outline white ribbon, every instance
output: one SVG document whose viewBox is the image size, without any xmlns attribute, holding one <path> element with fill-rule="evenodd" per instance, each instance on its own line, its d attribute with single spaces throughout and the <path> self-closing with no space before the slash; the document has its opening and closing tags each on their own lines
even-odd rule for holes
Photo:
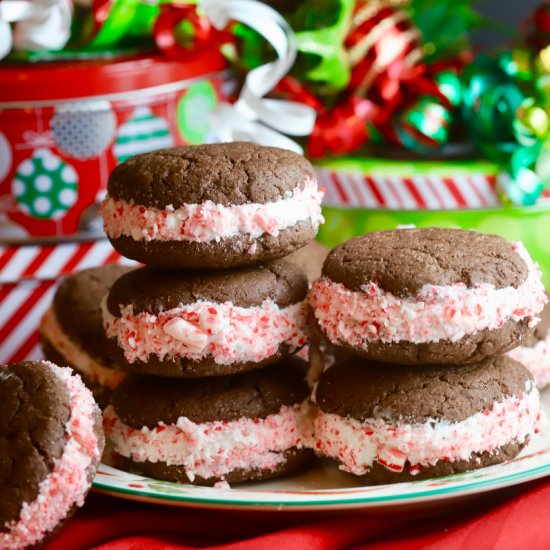
<svg viewBox="0 0 550 550">
<path fill-rule="evenodd" d="M 309 135 L 313 129 L 316 113 L 311 107 L 292 101 L 268 99 L 264 98 L 289 71 L 296 59 L 296 49 L 294 33 L 282 16 L 272 8 L 254 0 L 200 0 L 198 6 L 217 29 L 224 29 L 230 21 L 238 21 L 252 28 L 264 37 L 273 47 L 278 56 L 277 60 L 261 66 L 249 72 L 237 102 L 233 105 L 221 104 L 210 115 L 211 126 L 221 142 L 244 140 L 289 149 L 302 154 L 302 147 L 282 133 L 295 136 Z"/>
<path fill-rule="evenodd" d="M 70 37 L 72 13 L 72 0 L 0 0 L 0 59 L 6 56 L 12 49 L 33 51 L 44 50 L 60 50 L 65 46 Z M 10 22 L 15 24 L 13 34 Z"/>
</svg>

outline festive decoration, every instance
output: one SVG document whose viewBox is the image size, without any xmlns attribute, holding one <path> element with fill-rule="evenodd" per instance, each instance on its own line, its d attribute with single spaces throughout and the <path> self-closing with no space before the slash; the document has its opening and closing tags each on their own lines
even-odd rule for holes
<svg viewBox="0 0 550 550">
<path fill-rule="evenodd" d="M 460 82 L 457 75 L 463 63 L 459 58 L 447 59 L 443 62 L 433 49 L 445 43 L 444 37 L 437 32 L 433 42 L 429 42 L 417 20 L 427 29 L 428 25 L 419 4 L 440 20 L 450 7 L 446 4 L 437 6 L 427 0 L 405 2 L 397 0 L 359 0 L 350 4 L 351 10 L 346 25 L 346 33 L 342 40 L 348 76 L 345 89 L 335 95 L 327 95 L 320 83 L 308 84 L 311 72 L 306 71 L 304 76 L 282 82 L 278 89 L 284 96 L 302 101 L 316 108 L 318 115 L 307 149 L 311 157 L 320 158 L 328 154 L 334 155 L 349 154 L 364 146 L 385 141 L 420 154 L 429 153 L 441 148 L 449 141 L 456 111 L 461 101 Z M 461 28 L 468 28 L 468 20 L 474 21 L 467 1 L 459 3 Z M 445 46 L 446 55 L 456 55 L 456 50 Z M 430 65 L 426 63 L 427 59 L 439 61 Z M 461 32 L 456 38 L 461 41 L 465 33 Z M 313 16 L 311 25 L 317 20 Z"/>
<path fill-rule="evenodd" d="M 68 103 L 56 108 L 55 113 L 51 121 L 52 134 L 57 147 L 69 156 L 80 160 L 96 157 L 103 153 L 113 140 L 116 127 L 116 118 L 109 102 L 103 101 L 78 102 Z"/>
<path fill-rule="evenodd" d="M 165 55 L 174 59 L 185 59 L 198 53 L 220 47 L 226 43 L 232 41 L 232 34 L 216 29 L 208 19 L 199 15 L 194 4 L 166 3 L 161 5 L 160 12 L 154 26 L 153 33 L 157 47 Z M 187 26 L 182 28 L 183 23 Z"/>
<path fill-rule="evenodd" d="M 208 122 L 208 114 L 215 108 L 218 103 L 216 91 L 210 82 L 200 82 L 192 85 L 179 101 L 177 108 L 178 129 L 181 136 L 185 141 L 191 144 L 200 144 L 205 142 L 210 131 L 210 126 Z"/>
<path fill-rule="evenodd" d="M 153 114 L 151 110 L 147 107 L 139 107 L 134 111 L 129 120 L 122 125 L 118 130 L 115 144 L 113 150 L 116 158 L 119 163 L 123 162 L 132 156 L 142 153 L 173 146 L 174 141 L 167 123 L 165 120 Z"/>
<path fill-rule="evenodd" d="M 302 151 L 292 136 L 309 135 L 305 149 L 314 159 L 386 145 L 418 155 L 438 155 L 460 150 L 455 141 L 465 139 L 464 121 L 474 144 L 482 154 L 506 167 L 499 179 L 499 189 L 513 204 L 534 205 L 550 186 L 550 144 L 550 3 L 542 3 L 525 26 L 529 36 L 517 47 L 492 58 L 480 58 L 470 64 L 467 36 L 470 29 L 482 21 L 472 8 L 472 0 L 306 0 L 298 3 L 280 0 L 265 0 L 279 11 L 253 0 L 167 0 L 159 1 L 129 0 L 1 0 L 0 9 L 0 56 L 10 52 L 9 59 L 41 59 L 114 55 L 134 49 L 154 48 L 167 59 L 191 63 L 205 55 L 221 51 L 239 68 L 247 70 L 233 103 L 217 104 L 212 89 L 202 82 L 177 99 L 177 108 L 161 121 L 154 118 L 158 114 L 136 111 L 118 132 L 112 149 L 116 120 L 108 108 L 92 107 L 88 115 L 72 113 L 65 106 L 56 112 L 50 129 L 57 148 L 64 156 L 80 161 L 101 156 L 106 167 L 111 152 L 119 162 L 136 153 L 182 141 L 194 143 L 243 139 Z M 70 128 L 84 128 L 91 137 L 85 142 L 71 139 Z"/>
<path fill-rule="evenodd" d="M 150 45 L 152 28 L 159 11 L 158 2 L 150 2 L 139 0 L 90 0 L 88 8 L 92 8 L 85 11 L 85 22 L 78 27 L 89 31 L 83 35 L 77 35 L 73 37 L 73 47 L 84 44 L 87 50 L 97 51 L 110 49 L 122 46 L 134 46 L 142 42 L 141 47 L 147 46 L 147 37 Z"/>
<path fill-rule="evenodd" d="M 322 84 L 321 88 L 326 91 L 343 89 L 348 83 L 350 76 L 347 54 L 344 47 L 344 42 L 351 19 L 354 5 L 354 0 L 338 0 L 320 3 L 315 1 L 315 12 L 311 13 L 311 5 L 308 10 L 305 3 L 300 7 L 289 17 L 289 21 L 296 33 L 297 48 L 300 55 L 292 74 L 302 74 L 306 80 Z M 323 21 L 327 16 L 329 21 Z"/>
<path fill-rule="evenodd" d="M 398 161 L 359 162 L 350 162 L 350 167 L 328 163 L 327 167 L 316 168 L 319 185 L 325 189 L 324 205 L 331 207 L 349 207 L 382 211 L 451 211 L 463 209 L 483 209 L 500 207 L 502 204 L 496 188 L 497 167 L 481 163 L 443 163 L 439 166 L 425 162 L 402 163 Z"/>
<path fill-rule="evenodd" d="M 0 132 L 0 180 L 4 179 L 7 175 L 11 169 L 13 161 L 13 156 L 12 152 L 11 147 L 4 133 Z"/>
<path fill-rule="evenodd" d="M 463 72 L 463 117 L 467 124 L 472 141 L 486 157 L 502 165 L 505 171 L 499 176 L 499 186 L 506 199 L 516 205 L 534 205 L 546 188 L 550 188 L 550 172 L 548 168 L 548 148 L 550 144 L 550 92 L 539 84 L 550 76 L 550 63 L 546 62 L 546 49 L 535 51 L 523 48 L 500 53 L 496 58 L 480 56 Z"/>
<path fill-rule="evenodd" d="M 111 263 L 135 264 L 129 260 L 123 258 L 114 250 L 106 239 L 96 241 L 50 245 L 0 246 L 0 263 L 3 267 L 0 273 L 0 308 L 2 312 L 2 321 L 0 325 L 0 362 L 4 363 L 21 361 L 28 358 L 37 359 L 41 357 L 38 329 L 40 319 L 50 306 L 56 289 L 62 277 L 83 269 Z"/>
<path fill-rule="evenodd" d="M 51 219 L 60 219 L 76 202 L 78 194 L 78 177 L 74 168 L 47 149 L 40 149 L 35 151 L 32 157 L 22 162 L 18 167 L 12 183 L 12 193 L 22 211 L 31 216 L 38 218 Z"/>
<path fill-rule="evenodd" d="M 71 0 L 1 0 L 0 5 L 0 59 L 6 56 L 13 47 L 18 50 L 57 50 L 63 48 L 70 38 L 71 16 Z M 10 23 L 14 24 L 13 34 Z"/>
<path fill-rule="evenodd" d="M 82 232 L 101 234 L 102 230 L 98 220 L 97 203 L 103 199 L 109 174 L 121 160 L 132 154 L 156 148 L 190 143 L 191 138 L 201 140 L 211 132 L 208 116 L 213 104 L 226 97 L 222 92 L 226 77 L 220 71 L 225 65 L 219 53 L 215 52 L 190 63 L 163 60 L 157 56 L 115 60 L 76 61 L 51 64 L 8 64 L 0 67 L 0 203 L 0 239 L 20 240 L 24 238 L 68 236 Z M 78 179 L 76 203 L 59 217 L 36 217 L 29 207 L 21 207 L 12 184 L 19 166 L 39 149 L 45 149 L 75 169 Z M 194 92 L 188 96 L 189 106 L 178 113 L 178 105 L 191 88 Z M 145 118 L 137 124 L 122 126 L 141 113 Z M 141 142 L 136 139 L 140 137 L 148 138 Z"/>
<path fill-rule="evenodd" d="M 272 46 L 277 56 L 275 60 L 255 68 L 247 74 L 238 98 L 234 105 L 222 104 L 211 113 L 210 119 L 218 140 L 222 142 L 244 140 L 293 150 L 302 153 L 301 147 L 286 135 L 307 135 L 311 132 L 315 118 L 315 112 L 308 106 L 293 101 L 266 99 L 265 97 L 289 71 L 295 61 L 296 53 L 292 30 L 282 16 L 268 6 L 252 0 L 200 0 L 199 7 L 218 30 L 224 29 L 232 22 L 240 22 L 261 34 Z"/>
<path fill-rule="evenodd" d="M 76 2 L 71 40 L 61 52 L 49 51 L 37 54 L 36 50 L 57 50 L 60 46 L 29 47 L 27 52 L 10 54 L 12 59 L 88 59 L 95 56 L 111 56 L 138 48 L 156 47 L 166 58 L 187 63 L 199 63 L 203 57 L 202 67 L 206 68 L 210 55 L 234 40 L 231 31 L 238 22 L 259 33 L 276 53 L 276 60 L 255 68 L 246 77 L 240 95 L 234 104 L 224 104 L 211 109 L 211 127 L 217 131 L 209 137 L 223 141 L 241 139 L 302 151 L 301 147 L 285 135 L 306 135 L 311 132 L 315 114 L 310 108 L 291 101 L 280 101 L 264 98 L 290 69 L 295 61 L 296 51 L 294 36 L 288 24 L 280 14 L 264 4 L 253 0 L 201 0 L 197 2 L 163 2 L 136 0 L 84 0 Z M 67 144 L 67 130 L 65 124 L 70 116 L 60 113 L 53 128 L 56 141 L 65 140 L 64 151 L 75 158 L 84 159 L 108 141 L 108 131 L 113 125 L 109 122 L 103 127 L 105 134 L 94 133 L 97 141 L 83 149 L 82 144 Z M 138 139 L 134 139 L 135 127 L 128 135 L 119 133 L 115 147 L 115 155 L 119 161 L 143 149 L 136 146 L 136 141 L 143 141 L 147 135 L 137 134 Z M 171 145 L 167 125 L 152 132 L 165 131 L 164 135 L 148 136 L 157 140 L 153 147 Z M 147 115 L 139 115 L 136 121 L 144 128 L 147 124 Z M 190 138 L 197 141 L 206 135 L 204 128 Z M 18 21 L 15 13 L 3 22 L 11 31 L 10 21 Z M 70 0 L 38 0 L 37 4 L 43 5 Z M 33 29 L 37 35 L 46 30 L 45 18 L 43 28 Z M 11 47 L 11 43 L 4 47 L 6 53 Z M 15 4 L 9 0 L 0 4 Z M 188 131 L 192 127 L 182 128 L 184 133 Z"/>
<path fill-rule="evenodd" d="M 541 50 L 550 43 L 550 4 L 545 0 L 534 12 L 532 18 L 532 32 L 529 41 L 535 48 Z"/>
</svg>

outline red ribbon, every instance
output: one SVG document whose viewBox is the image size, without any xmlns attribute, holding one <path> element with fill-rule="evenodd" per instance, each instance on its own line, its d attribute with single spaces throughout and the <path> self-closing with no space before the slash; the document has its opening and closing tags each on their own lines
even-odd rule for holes
<svg viewBox="0 0 550 550">
<path fill-rule="evenodd" d="M 161 52 L 169 58 L 181 60 L 205 51 L 218 50 L 222 44 L 232 41 L 233 37 L 231 33 L 215 29 L 206 18 L 197 14 L 195 5 L 175 3 L 160 5 L 160 12 L 153 29 L 153 35 L 157 46 Z M 188 46 L 178 42 L 176 30 L 184 21 L 191 24 L 193 28 L 193 35 Z"/>
<path fill-rule="evenodd" d="M 319 158 L 329 154 L 337 154 L 354 151 L 369 140 L 368 121 L 375 119 L 378 109 L 370 100 L 352 94 L 348 99 L 330 110 L 326 109 L 318 114 L 314 129 L 308 141 L 307 152 L 312 157 Z"/>
<path fill-rule="evenodd" d="M 547 1 L 538 7 L 535 11 L 533 15 L 533 20 L 535 27 L 538 32 L 546 33 L 550 33 L 550 5 Z"/>
</svg>

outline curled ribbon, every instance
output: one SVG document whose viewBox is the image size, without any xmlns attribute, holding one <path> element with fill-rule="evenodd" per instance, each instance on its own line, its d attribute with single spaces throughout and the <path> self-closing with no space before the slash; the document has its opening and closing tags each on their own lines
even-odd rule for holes
<svg viewBox="0 0 550 550">
<path fill-rule="evenodd" d="M 72 13 L 72 5 L 71 0 L 36 0 L 32 1 L 20 0 L 1 0 L 0 5 L 0 59 L 4 57 L 14 48 L 18 50 L 60 50 L 65 46 L 70 37 Z M 11 27 L 11 23 L 15 24 L 13 32 Z"/>
<path fill-rule="evenodd" d="M 211 114 L 211 126 L 215 129 L 218 139 L 223 142 L 239 140 L 252 141 L 265 145 L 270 145 L 288 149 L 302 154 L 302 148 L 294 141 L 283 134 L 295 136 L 309 135 L 313 129 L 315 121 L 315 110 L 308 106 L 293 101 L 269 99 L 265 97 L 289 71 L 294 63 L 296 56 L 295 36 L 292 30 L 280 14 L 268 6 L 254 0 L 201 0 L 198 5 L 216 29 L 222 30 L 232 21 L 240 22 L 250 27 L 260 34 L 271 44 L 277 55 L 276 60 L 251 70 L 247 76 L 238 99 L 233 105 L 221 104 Z"/>
</svg>

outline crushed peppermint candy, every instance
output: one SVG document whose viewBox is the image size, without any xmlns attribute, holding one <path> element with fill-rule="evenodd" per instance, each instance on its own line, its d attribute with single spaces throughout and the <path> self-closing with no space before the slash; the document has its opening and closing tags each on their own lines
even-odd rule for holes
<svg viewBox="0 0 550 550">
<path fill-rule="evenodd" d="M 199 302 L 160 312 L 156 315 L 146 312 L 134 314 L 132 305 L 121 307 L 121 317 L 114 317 L 108 310 L 104 300 L 102 307 L 106 333 L 109 338 L 116 338 L 127 360 L 131 363 L 137 360 L 147 361 L 151 353 L 162 360 L 182 357 L 197 361 L 211 356 L 216 364 L 228 365 L 240 362 L 259 362 L 276 354 L 283 343 L 288 344 L 291 354 L 304 346 L 307 340 L 306 329 L 306 302 L 300 302 L 281 309 L 272 299 L 266 299 L 260 306 L 245 308 L 236 306 L 232 303 Z"/>
<path fill-rule="evenodd" d="M 178 208 L 169 205 L 162 209 L 147 207 L 117 198 L 108 196 L 101 205 L 101 213 L 105 231 L 109 237 L 116 239 L 126 235 L 137 241 L 186 241 L 204 243 L 244 235 L 256 238 L 266 234 L 277 237 L 279 232 L 295 225 L 300 222 L 310 220 L 316 230 L 324 220 L 320 210 L 323 192 L 319 190 L 315 180 L 307 178 L 302 189 L 298 187 L 292 191 L 285 194 L 280 200 L 263 204 L 258 203 L 224 206 L 208 200 L 199 204 L 185 204 Z M 254 253 L 256 249 L 251 249 L 250 254 Z"/>
<path fill-rule="evenodd" d="M 188 477 L 192 482 L 197 475 L 203 478 L 220 478 L 237 469 L 273 470 L 286 461 L 283 452 L 292 448 L 305 448 L 306 442 L 312 440 L 311 422 L 307 403 L 290 406 L 282 406 L 279 412 L 260 419 L 244 417 L 234 421 L 219 421 L 196 423 L 185 417 L 180 417 L 175 424 L 158 423 L 156 427 L 136 429 L 125 424 L 117 415 L 113 407 L 109 406 L 104 413 L 104 428 L 113 443 L 116 452 L 137 462 L 163 462 L 169 465 L 183 466 Z"/>
<path fill-rule="evenodd" d="M 472 453 L 497 452 L 500 447 L 512 442 L 525 443 L 545 425 L 545 417 L 540 405 L 539 393 L 528 380 L 525 392 L 494 402 L 492 406 L 460 422 L 452 423 L 443 419 L 431 419 L 423 423 L 389 423 L 381 419 L 369 419 L 365 422 L 319 411 L 314 421 L 315 449 L 318 454 L 337 459 L 342 470 L 357 475 L 367 474 L 375 461 L 394 472 L 402 472 L 409 463 L 411 475 L 417 474 L 424 468 L 435 465 L 439 461 L 471 460 Z"/>
</svg>

